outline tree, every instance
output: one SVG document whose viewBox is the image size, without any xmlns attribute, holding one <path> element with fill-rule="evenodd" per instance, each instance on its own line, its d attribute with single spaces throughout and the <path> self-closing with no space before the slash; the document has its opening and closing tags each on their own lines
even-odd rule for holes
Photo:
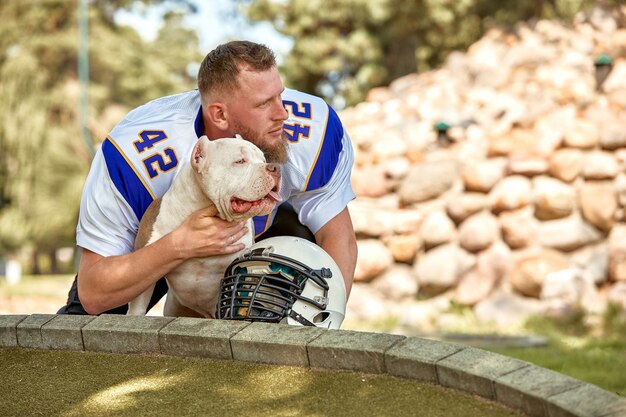
<svg viewBox="0 0 626 417">
<path fill-rule="evenodd" d="M 293 48 L 285 59 L 281 69 L 288 85 L 313 93 L 320 94 L 341 107 L 344 103 L 351 105 L 361 102 L 372 87 L 387 85 L 396 78 L 417 71 L 425 71 L 440 65 L 451 51 L 463 50 L 480 38 L 487 28 L 493 25 L 513 26 L 516 22 L 536 18 L 569 18 L 579 10 L 593 6 L 597 2 L 590 0 L 535 0 L 531 2 L 488 0 L 406 0 L 402 1 L 384 0 L 238 0 L 250 22 L 270 21 L 278 32 L 293 39 Z M 607 1 L 608 4 L 624 3 L 619 0 Z"/>
<path fill-rule="evenodd" d="M 61 246 L 73 246 L 81 191 L 91 159 L 78 125 L 79 86 L 77 74 L 78 32 L 77 0 L 6 0 L 0 3 L 0 17 L 4 22 L 0 29 L 0 92 L 0 221 L 0 256 L 30 244 L 39 252 L 51 252 Z M 126 0 L 109 1 L 92 0 L 89 5 L 90 44 L 89 128 L 96 146 L 127 109 L 156 97 L 194 87 L 194 76 L 187 73 L 187 65 L 201 60 L 196 32 L 183 28 L 181 16 L 194 10 L 187 1 L 143 1 L 149 5 L 167 5 L 163 26 L 154 42 L 145 42 L 133 28 L 119 26 L 114 19 L 115 11 L 122 7 L 132 7 L 138 1 Z"/>
</svg>

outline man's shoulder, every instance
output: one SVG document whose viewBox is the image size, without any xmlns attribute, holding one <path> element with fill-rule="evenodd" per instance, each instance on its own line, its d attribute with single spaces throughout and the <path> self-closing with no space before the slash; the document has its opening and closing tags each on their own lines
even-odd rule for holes
<svg viewBox="0 0 626 417">
<path fill-rule="evenodd" d="M 284 104 L 295 103 L 299 108 L 300 112 L 306 112 L 306 108 L 310 106 L 312 108 L 318 111 L 323 110 L 325 113 L 329 107 L 323 98 L 307 93 L 300 91 L 286 88 L 283 92 L 281 96 Z"/>
<path fill-rule="evenodd" d="M 200 98 L 197 90 L 192 90 L 186 92 L 162 97 L 155 99 L 136 108 L 129 112 L 126 116 L 114 129 L 118 129 L 137 126 L 148 125 L 165 127 L 170 123 L 183 122 L 189 120 L 193 121 L 197 114 L 200 104 Z"/>
</svg>

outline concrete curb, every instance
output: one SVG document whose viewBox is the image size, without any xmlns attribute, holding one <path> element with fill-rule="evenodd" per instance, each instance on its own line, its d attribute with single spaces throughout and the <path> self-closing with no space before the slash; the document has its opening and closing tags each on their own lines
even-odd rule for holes
<svg viewBox="0 0 626 417">
<path fill-rule="evenodd" d="M 254 323 L 188 318 L 120 316 L 112 315 L 90 316 L 76 316 L 36 314 L 32 315 L 0 315 L 0 348 L 13 348 L 17 347 L 124 353 L 177 355 L 331 369 L 384 374 L 414 379 L 449 387 L 490 399 L 533 416 L 544 417 L 611 417 L 626 416 L 626 399 L 598 387 L 526 362 L 467 346 L 425 339 L 387 334 Z"/>
</svg>

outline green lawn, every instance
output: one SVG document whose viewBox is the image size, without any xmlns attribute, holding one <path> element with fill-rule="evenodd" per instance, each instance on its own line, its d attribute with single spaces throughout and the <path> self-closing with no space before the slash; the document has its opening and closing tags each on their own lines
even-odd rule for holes
<svg viewBox="0 0 626 417">
<path fill-rule="evenodd" d="M 131 355 L 27 349 L 0 349 L 0 399 L 0 415 L 4 417 L 43 416 L 75 417 L 178 416 L 269 416 L 335 416 L 350 417 L 375 416 L 448 417 L 452 416 L 475 417 L 521 417 L 520 413 L 483 398 L 427 383 L 384 375 L 257 364 L 243 362 L 147 355 Z"/>
<path fill-rule="evenodd" d="M 530 331 L 546 336 L 549 341 L 547 346 L 543 347 L 521 348 L 488 348 L 488 350 L 513 357 L 545 367 L 593 384 L 622 396 L 626 396 L 626 318 L 614 309 L 609 309 L 602 322 L 596 329 L 587 329 L 578 322 L 568 323 L 555 323 L 545 319 L 536 319 L 529 322 L 527 326 Z"/>
</svg>

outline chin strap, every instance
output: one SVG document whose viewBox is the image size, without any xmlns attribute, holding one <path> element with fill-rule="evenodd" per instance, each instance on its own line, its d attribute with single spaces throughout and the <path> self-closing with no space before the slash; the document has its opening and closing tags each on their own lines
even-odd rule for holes
<svg viewBox="0 0 626 417">
<path fill-rule="evenodd" d="M 314 324 L 310 321 L 301 315 L 297 313 L 292 310 L 291 309 L 288 315 L 288 316 L 299 323 L 305 326 L 311 326 L 315 327 L 315 324 Z"/>
</svg>

